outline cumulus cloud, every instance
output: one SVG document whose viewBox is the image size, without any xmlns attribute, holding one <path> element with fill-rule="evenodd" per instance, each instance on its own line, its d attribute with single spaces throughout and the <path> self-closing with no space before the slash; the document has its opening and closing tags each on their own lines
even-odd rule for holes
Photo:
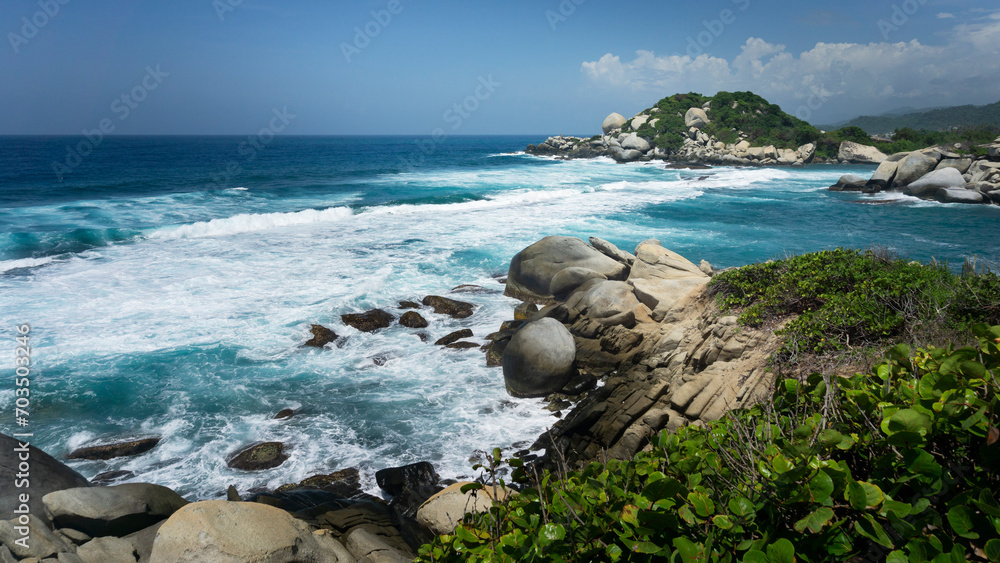
<svg viewBox="0 0 1000 563">
<path fill-rule="evenodd" d="M 994 12 L 979 20 L 954 26 L 943 45 L 926 45 L 917 40 L 893 43 L 818 43 L 810 49 L 796 54 L 783 45 L 752 37 L 745 42 L 737 56 L 730 60 L 698 52 L 660 56 L 648 51 L 638 51 L 631 62 L 609 53 L 597 60 L 582 63 L 582 72 L 592 83 L 661 96 L 677 92 L 698 91 L 710 94 L 720 90 L 752 90 L 781 105 L 785 110 L 812 121 L 887 110 L 901 105 L 932 106 L 996 101 L 1000 85 L 1000 58 L 993 56 L 1000 41 L 1000 12 Z"/>
</svg>

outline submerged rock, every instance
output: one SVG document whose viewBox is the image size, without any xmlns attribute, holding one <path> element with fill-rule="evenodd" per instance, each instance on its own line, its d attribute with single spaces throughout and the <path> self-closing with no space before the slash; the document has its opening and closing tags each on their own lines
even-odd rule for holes
<svg viewBox="0 0 1000 563">
<path fill-rule="evenodd" d="M 437 340 L 434 344 L 440 346 L 447 346 L 456 342 L 464 338 L 469 338 L 474 336 L 472 329 L 462 329 L 451 333 Z"/>
<path fill-rule="evenodd" d="M 389 313 L 380 309 L 374 309 L 363 313 L 345 314 L 340 317 L 345 324 L 363 332 L 373 332 L 380 329 L 389 327 L 396 318 Z"/>
<path fill-rule="evenodd" d="M 120 470 L 101 473 L 92 478 L 90 482 L 95 486 L 108 486 L 118 481 L 131 478 L 135 476 L 134 472 L 126 470 Z"/>
<path fill-rule="evenodd" d="M 257 471 L 269 469 L 279 466 L 290 457 L 284 451 L 284 444 L 277 442 L 267 442 L 252 445 L 239 450 L 227 461 L 227 465 L 231 468 L 249 471 Z"/>
<path fill-rule="evenodd" d="M 513 336 L 503 353 L 502 362 L 505 383 L 508 391 L 511 395 L 519 397 L 540 397 L 560 390 L 570 381 L 574 371 L 573 364 L 576 353 L 576 345 L 572 335 L 564 325 L 555 319 L 546 317 L 526 324 Z"/>
<path fill-rule="evenodd" d="M 473 314 L 475 306 L 473 304 L 444 297 L 431 295 L 426 297 L 422 300 L 423 304 L 433 308 L 434 313 L 447 315 L 458 319 L 470 317 Z"/>
<path fill-rule="evenodd" d="M 295 415 L 295 411 L 292 409 L 287 409 L 287 408 L 278 412 L 273 418 L 275 420 L 286 420 L 291 418 Z"/>
<path fill-rule="evenodd" d="M 303 345 L 309 347 L 314 347 L 321 348 L 334 341 L 338 338 L 338 335 L 330 329 L 321 325 L 315 324 L 310 325 L 310 331 L 313 336 L 310 340 L 306 341 Z"/>
<path fill-rule="evenodd" d="M 940 202 L 945 203 L 967 203 L 976 204 L 983 203 L 985 198 L 980 192 L 974 190 L 970 190 L 962 188 L 940 188 L 935 194 L 935 199 Z"/>
<path fill-rule="evenodd" d="M 405 327 L 412 328 L 424 328 L 428 326 L 428 323 L 426 319 L 418 313 L 414 311 L 408 311 L 402 315 L 399 321 L 399 324 Z"/>
<path fill-rule="evenodd" d="M 162 437 L 150 437 L 141 439 L 127 441 L 109 444 L 105 444 L 85 447 L 74 450 L 67 458 L 71 459 L 102 460 L 107 460 L 122 457 L 138 455 L 147 452 L 157 445 Z"/>
</svg>

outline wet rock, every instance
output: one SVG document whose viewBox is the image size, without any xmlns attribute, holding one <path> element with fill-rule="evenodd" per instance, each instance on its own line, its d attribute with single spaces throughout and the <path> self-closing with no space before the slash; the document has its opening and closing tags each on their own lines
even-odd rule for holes
<svg viewBox="0 0 1000 563">
<path fill-rule="evenodd" d="M 295 415 L 295 411 L 292 409 L 283 409 L 276 414 L 273 418 L 275 420 L 286 420 L 290 419 Z"/>
<path fill-rule="evenodd" d="M 312 338 L 304 343 L 304 346 L 310 347 L 323 348 L 328 344 L 335 341 L 338 337 L 336 333 L 328 328 L 317 324 L 311 324 L 310 331 L 313 336 Z"/>
<path fill-rule="evenodd" d="M 288 484 L 280 487 L 274 492 L 285 492 L 305 488 L 314 488 L 336 493 L 345 498 L 351 498 L 362 493 L 360 482 L 360 475 L 357 468 L 348 468 L 328 474 L 312 476 L 296 484 Z"/>
<path fill-rule="evenodd" d="M 503 354 L 510 340 L 509 337 L 501 340 L 495 340 L 490 343 L 488 347 L 486 357 L 487 363 L 487 367 L 498 367 L 502 366 L 502 362 Z"/>
<path fill-rule="evenodd" d="M 257 471 L 269 469 L 279 466 L 288 459 L 288 455 L 284 452 L 284 444 L 276 441 L 256 444 L 240 449 L 228 460 L 227 465 L 231 468 L 248 471 Z"/>
<path fill-rule="evenodd" d="M 451 349 L 466 349 L 479 348 L 481 345 L 474 342 L 463 341 L 459 341 L 445 345 L 446 348 Z"/>
<path fill-rule="evenodd" d="M 569 396 L 577 396 L 593 389 L 596 387 L 597 380 L 595 376 L 591 374 L 580 374 L 569 381 L 562 389 L 562 393 Z"/>
<path fill-rule="evenodd" d="M 108 487 L 95 487 L 68 489 L 47 494 L 42 501 L 56 526 L 75 529 L 86 533 L 93 537 L 112 536 L 123 536 L 146 528 L 168 517 L 189 502 L 170 489 L 158 485 L 142 483 L 131 483 Z"/>
<path fill-rule="evenodd" d="M 458 319 L 470 317 L 474 311 L 474 304 L 451 299 L 444 297 L 431 295 L 424 298 L 421 302 L 425 305 L 433 308 L 434 313 L 447 315 Z"/>
<path fill-rule="evenodd" d="M 419 506 L 430 497 L 442 489 L 439 485 L 440 479 L 430 462 L 420 462 L 415 464 L 394 468 L 388 468 L 376 472 L 376 481 L 378 486 L 394 497 L 389 506 L 404 516 L 411 518 L 415 515 Z"/>
<path fill-rule="evenodd" d="M 138 455 L 147 452 L 157 445 L 161 439 L 160 437 L 152 437 L 142 439 L 84 447 L 73 451 L 67 458 L 72 459 L 107 460 L 115 458 Z"/>
<path fill-rule="evenodd" d="M 416 302 L 407 300 L 402 300 L 404 301 L 399 301 L 399 309 L 417 309 L 422 308 L 420 304 Z"/>
<path fill-rule="evenodd" d="M 495 294 L 500 292 L 496 289 L 486 288 L 478 285 L 468 284 L 464 284 L 450 290 L 451 293 L 481 294 Z"/>
<path fill-rule="evenodd" d="M 538 312 L 538 307 L 534 303 L 528 302 L 523 302 L 514 308 L 514 316 L 515 320 L 525 320 L 529 318 L 534 314 Z"/>
<path fill-rule="evenodd" d="M 408 311 L 402 315 L 399 321 L 399 324 L 405 327 L 412 328 L 424 328 L 428 326 L 428 321 L 418 313 L 414 311 Z"/>
<path fill-rule="evenodd" d="M 374 309 L 363 313 L 345 314 L 340 317 L 345 324 L 363 332 L 373 332 L 380 329 L 389 327 L 395 319 L 394 316 L 380 309 Z"/>
<path fill-rule="evenodd" d="M 135 472 L 124 470 L 117 471 L 113 471 L 101 473 L 91 479 L 91 484 L 95 486 L 107 486 L 118 481 L 131 478 L 135 476 Z"/>
<path fill-rule="evenodd" d="M 474 335 L 471 329 L 462 329 L 451 333 L 437 340 L 434 344 L 440 346 L 446 346 L 456 342 L 464 338 L 469 338 L 474 336 Z"/>
</svg>

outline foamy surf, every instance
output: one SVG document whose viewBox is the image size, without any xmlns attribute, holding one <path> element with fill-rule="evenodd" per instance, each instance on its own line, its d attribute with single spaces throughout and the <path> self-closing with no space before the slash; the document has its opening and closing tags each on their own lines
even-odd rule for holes
<svg viewBox="0 0 1000 563">
<path fill-rule="evenodd" d="M 342 207 L 319 210 L 311 209 L 290 213 L 240 214 L 235 216 L 173 227 L 162 228 L 151 232 L 148 236 L 153 239 L 175 239 L 223 236 L 263 231 L 278 228 L 329 222 L 337 222 L 353 215 L 351 209 Z"/>
</svg>

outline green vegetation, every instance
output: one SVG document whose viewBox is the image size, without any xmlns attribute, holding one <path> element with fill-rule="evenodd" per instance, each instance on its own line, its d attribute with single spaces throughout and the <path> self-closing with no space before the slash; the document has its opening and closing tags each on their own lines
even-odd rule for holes
<svg viewBox="0 0 1000 563">
<path fill-rule="evenodd" d="M 765 563 L 836 561 L 945 562 L 1000 560 L 1000 505 L 995 498 L 1000 484 L 1000 389 L 996 377 L 1000 368 L 1000 325 L 1000 314 L 1000 279 L 989 272 L 953 274 L 944 267 L 908 263 L 875 251 L 834 250 L 741 268 L 720 274 L 711 282 L 721 308 L 737 310 L 746 325 L 792 319 L 784 328 L 786 343 L 775 362 L 857 346 L 884 349 L 887 341 L 926 337 L 932 342 L 947 334 L 969 341 L 972 347 L 893 347 L 879 365 L 851 377 L 813 374 L 803 378 L 778 379 L 771 401 L 729 413 L 723 420 L 659 435 L 647 449 L 631 460 L 592 464 L 581 471 L 539 474 L 517 459 L 504 460 L 496 449 L 486 468 L 495 483 L 503 465 L 511 467 L 510 481 L 522 490 L 483 514 L 467 516 L 453 534 L 440 536 L 420 549 L 418 561 L 669 561 L 688 563 L 718 561 Z"/>
<path fill-rule="evenodd" d="M 908 113 L 903 115 L 864 116 L 856 118 L 845 124 L 847 126 L 856 126 L 871 134 L 887 134 L 898 129 L 904 128 L 937 132 L 950 130 L 956 128 L 985 125 L 1000 127 L 1000 102 L 981 106 L 969 105 L 937 109 L 928 111 Z"/>
</svg>

